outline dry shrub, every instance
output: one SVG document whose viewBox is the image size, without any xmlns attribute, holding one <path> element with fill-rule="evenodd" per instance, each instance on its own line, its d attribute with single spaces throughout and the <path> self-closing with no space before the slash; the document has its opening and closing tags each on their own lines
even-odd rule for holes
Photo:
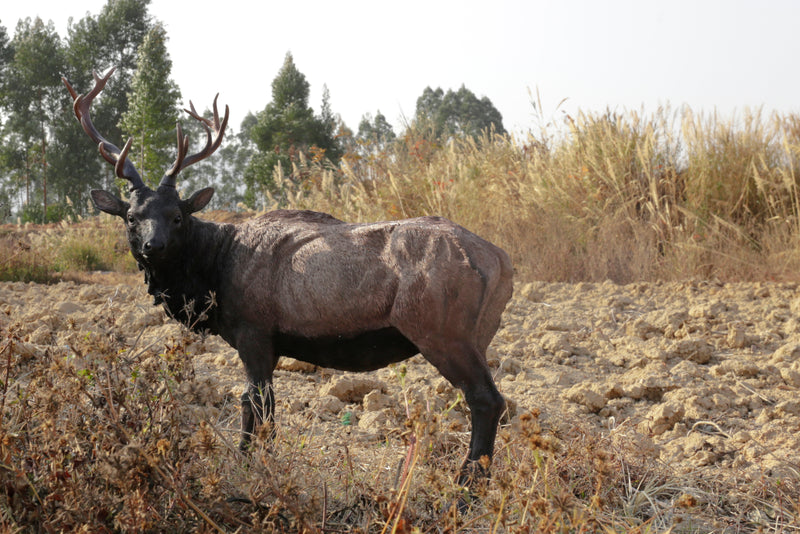
<svg viewBox="0 0 800 534">
<path fill-rule="evenodd" d="M 737 485 L 736 477 L 716 481 L 674 472 L 658 461 L 658 453 L 645 437 L 622 429 L 602 433 L 580 420 L 540 421 L 537 413 L 524 413 L 501 425 L 490 482 L 467 494 L 452 482 L 468 443 L 468 433 L 447 430 L 446 411 L 432 411 L 429 403 L 409 401 L 399 408 L 398 426 L 376 441 L 331 440 L 331 432 L 348 436 L 346 427 L 321 426 L 313 408 L 283 424 L 278 418 L 277 439 L 271 443 L 262 438 L 271 433 L 265 428 L 248 455 L 238 451 L 238 399 L 217 392 L 213 384 L 197 376 L 185 348 L 198 339 L 191 333 L 146 348 L 124 342 L 114 334 L 113 321 L 92 325 L 90 330 L 75 329 L 65 347 L 43 350 L 18 338 L 15 325 L 0 325 L 0 531 L 117 531 L 410 532 L 414 531 L 487 532 L 659 532 L 678 527 L 689 533 L 728 528 L 746 532 L 760 525 L 790 525 L 795 519 L 794 497 L 800 490 L 796 479 Z"/>
<path fill-rule="evenodd" d="M 51 266 L 43 255 L 34 250 L 24 237 L 11 230 L 0 233 L 0 281 L 17 281 L 45 283 L 53 279 Z"/>
</svg>

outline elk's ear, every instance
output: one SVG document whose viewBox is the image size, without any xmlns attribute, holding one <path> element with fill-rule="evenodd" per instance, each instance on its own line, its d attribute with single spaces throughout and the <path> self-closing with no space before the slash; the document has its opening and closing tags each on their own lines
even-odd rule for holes
<svg viewBox="0 0 800 534">
<path fill-rule="evenodd" d="M 124 218 L 129 207 L 128 203 L 123 201 L 110 193 L 103 190 L 91 190 L 91 196 L 94 206 L 101 211 Z"/>
<path fill-rule="evenodd" d="M 194 213 L 203 209 L 210 201 L 214 193 L 214 187 L 209 187 L 200 190 L 194 193 L 185 201 L 189 211 L 189 213 Z"/>
</svg>

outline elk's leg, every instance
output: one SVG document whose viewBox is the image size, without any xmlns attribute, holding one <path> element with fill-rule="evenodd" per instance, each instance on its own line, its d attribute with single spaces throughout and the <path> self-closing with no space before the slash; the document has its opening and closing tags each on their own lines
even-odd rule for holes
<svg viewBox="0 0 800 534">
<path fill-rule="evenodd" d="M 242 394 L 241 401 L 241 405 L 242 423 L 241 427 L 242 437 L 239 446 L 241 450 L 245 450 L 249 448 L 250 443 L 257 427 L 265 423 L 271 426 L 269 439 L 273 439 L 275 435 L 274 422 L 274 397 L 272 385 L 268 382 L 264 382 L 257 384 L 250 384 L 247 390 Z"/>
<path fill-rule="evenodd" d="M 242 450 L 248 449 L 253 436 L 259 426 L 265 423 L 270 425 L 269 439 L 274 438 L 274 413 L 275 403 L 272 385 L 272 376 L 276 362 L 272 343 L 269 337 L 255 335 L 251 332 L 246 332 L 238 343 L 239 355 L 245 368 L 249 382 L 247 390 L 242 394 L 241 401 L 242 427 L 241 425 L 242 436 L 239 446 Z"/>
<path fill-rule="evenodd" d="M 489 476 L 489 464 L 484 464 L 482 460 L 485 456 L 489 463 L 492 458 L 497 429 L 499 421 L 505 407 L 505 401 L 497 389 L 487 369 L 484 376 L 477 382 L 461 386 L 471 413 L 471 423 L 472 427 L 470 445 L 467 457 L 461 467 L 457 481 L 461 486 L 469 486 L 475 479 Z"/>
<path fill-rule="evenodd" d="M 421 348 L 423 354 L 450 383 L 462 390 L 471 413 L 471 434 L 470 447 L 466 458 L 460 470 L 457 481 L 460 485 L 470 486 L 475 480 L 489 475 L 488 464 L 484 466 L 481 460 L 484 456 L 491 462 L 498 424 L 506 403 L 495 385 L 484 357 L 478 350 L 466 343 L 452 343 L 447 347 L 442 349 L 426 350 Z"/>
</svg>

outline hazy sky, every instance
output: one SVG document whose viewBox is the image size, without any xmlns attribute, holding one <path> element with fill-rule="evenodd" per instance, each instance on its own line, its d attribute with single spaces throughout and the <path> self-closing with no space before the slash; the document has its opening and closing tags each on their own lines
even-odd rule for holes
<svg viewBox="0 0 800 534">
<path fill-rule="evenodd" d="M 735 110 L 763 106 L 765 111 L 800 112 L 800 38 L 796 35 L 800 16 L 800 1 L 599 1 L 416 1 L 393 2 L 361 1 L 302 1 L 258 2 L 239 0 L 178 2 L 174 0 L 152 0 L 149 12 L 165 25 L 169 38 L 168 48 L 173 64 L 172 76 L 187 103 L 191 98 L 199 109 L 208 107 L 218 91 L 221 103 L 231 105 L 232 123 L 236 128 L 248 111 L 260 111 L 271 99 L 271 84 L 288 50 L 311 85 L 310 105 L 319 112 L 323 83 L 329 87 L 332 108 L 354 130 L 364 113 L 380 110 L 399 132 L 403 116 L 413 117 L 416 100 L 426 86 L 457 89 L 463 84 L 479 97 L 488 96 L 503 115 L 505 127 L 518 132 L 537 128 L 538 122 L 529 94 L 539 89 L 546 119 L 559 117 L 562 110 L 654 110 L 664 103 L 676 108 L 686 103 L 696 111 L 718 111 L 728 116 Z M 5 2 L 0 11 L 0 23 L 13 35 L 18 18 L 39 16 L 53 21 L 60 35 L 65 38 L 68 18 L 99 13 L 106 0 L 30 0 Z M 564 97 L 568 99 L 557 113 L 556 107 Z"/>
</svg>

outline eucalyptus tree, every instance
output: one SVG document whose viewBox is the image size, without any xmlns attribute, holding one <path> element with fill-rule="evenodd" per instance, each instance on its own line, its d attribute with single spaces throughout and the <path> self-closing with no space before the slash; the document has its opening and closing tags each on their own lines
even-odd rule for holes
<svg viewBox="0 0 800 534">
<path fill-rule="evenodd" d="M 182 192 L 192 192 L 208 187 L 214 187 L 215 193 L 208 205 L 210 209 L 232 211 L 236 211 L 244 200 L 244 186 L 242 177 L 254 152 L 254 145 L 247 131 L 243 129 L 237 133 L 228 131 L 222 144 L 216 152 L 207 158 L 196 163 L 182 172 L 178 186 Z M 207 136 L 198 121 L 181 121 L 183 130 L 188 134 L 192 143 L 199 143 Z M 206 118 L 213 118 L 211 110 L 207 109 L 201 114 Z"/>
<path fill-rule="evenodd" d="M 13 56 L 3 78 L 3 100 L 7 118 L 3 130 L 19 144 L 15 152 L 24 158 L 16 158 L 23 166 L 24 178 L 29 192 L 27 199 L 29 212 L 36 212 L 41 221 L 46 218 L 48 203 L 48 146 L 52 138 L 52 124 L 62 107 L 62 100 L 60 74 L 64 69 L 64 48 L 52 22 L 46 23 L 38 18 L 20 20 L 10 45 L 13 50 Z M 34 202 L 34 190 L 42 203 Z"/>
<path fill-rule="evenodd" d="M 475 138 L 479 137 L 483 131 L 493 128 L 495 132 L 500 134 L 505 133 L 501 114 L 488 97 L 477 98 L 474 93 L 462 85 L 458 91 L 449 90 L 445 93 L 441 88 L 434 89 L 426 87 L 416 103 L 415 119 L 418 125 L 428 125 L 432 127 L 436 137 L 445 137 L 466 135 Z"/>
<path fill-rule="evenodd" d="M 391 124 L 387 120 L 385 116 L 378 110 L 374 117 L 369 113 L 363 115 L 359 124 L 357 138 L 362 144 L 372 149 L 383 150 L 396 139 L 396 135 Z"/>
<path fill-rule="evenodd" d="M 11 178 L 14 168 L 11 157 L 13 153 L 4 128 L 5 102 L 5 83 L 8 78 L 7 72 L 13 57 L 13 49 L 10 44 L 6 27 L 0 22 L 0 221 L 9 216 L 14 197 L 16 192 L 15 181 Z"/>
<path fill-rule="evenodd" d="M 5 80 L 7 75 L 7 71 L 13 58 L 13 49 L 9 41 L 9 37 L 6 27 L 2 24 L 2 20 L 0 20 L 0 80 Z M 1 82 L 0 83 L 0 109 L 3 105 L 4 100 Z"/>
<path fill-rule="evenodd" d="M 83 201 L 89 188 L 79 177 L 90 175 L 106 178 L 104 186 L 114 187 L 114 176 L 102 167 L 96 151 L 85 150 L 87 141 L 76 132 L 72 118 L 71 103 L 64 93 L 59 77 L 65 76 L 78 88 L 90 86 L 92 69 L 103 71 L 114 64 L 121 75 L 119 83 L 110 88 L 96 104 L 93 120 L 114 138 L 121 138 L 120 119 L 127 106 L 130 85 L 136 65 L 136 52 L 153 24 L 147 9 L 151 0 L 108 0 L 97 15 L 88 14 L 76 22 L 70 20 L 66 39 L 62 40 L 55 31 L 52 22 L 46 23 L 39 19 L 25 19 L 18 22 L 13 39 L 6 44 L 5 28 L 0 27 L 0 129 L 0 197 L 15 197 L 19 189 L 25 191 L 26 215 L 42 220 L 55 199 L 62 207 L 71 199 L 77 212 L 85 211 Z"/>
<path fill-rule="evenodd" d="M 137 65 L 128 96 L 128 109 L 123 113 L 120 125 L 126 135 L 133 138 L 136 145 L 135 150 L 131 157 L 137 164 L 146 183 L 154 185 L 161 179 L 164 168 L 168 167 L 174 155 L 174 147 L 175 139 L 174 128 L 179 116 L 179 105 L 181 94 L 176 83 L 170 79 L 172 64 L 166 48 L 166 30 L 158 23 L 150 30 L 138 50 Z"/>
</svg>

